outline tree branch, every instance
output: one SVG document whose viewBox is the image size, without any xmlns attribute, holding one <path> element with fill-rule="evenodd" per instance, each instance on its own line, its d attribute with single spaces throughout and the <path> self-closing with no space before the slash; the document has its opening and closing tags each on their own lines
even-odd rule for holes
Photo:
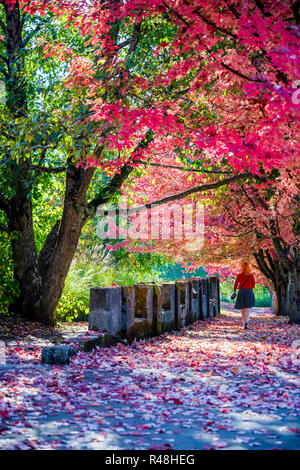
<svg viewBox="0 0 300 470">
<path fill-rule="evenodd" d="M 215 29 L 215 30 L 219 31 L 236 39 L 237 37 L 235 34 L 228 30 L 220 26 L 219 26 L 211 20 L 207 18 L 199 11 L 200 7 L 199 6 L 195 8 L 192 13 L 195 14 L 201 18 L 203 22 L 204 22 Z M 191 6 L 191 4 L 186 0 L 184 0 L 184 2 L 187 6 Z M 166 5 L 165 1 L 164 4 Z"/>
<path fill-rule="evenodd" d="M 23 47 L 27 47 L 26 46 L 33 37 L 38 33 L 41 28 L 42 25 L 50 22 L 47 20 L 42 20 L 36 27 L 33 31 L 31 31 L 23 42 Z"/>
<path fill-rule="evenodd" d="M 240 14 L 237 10 L 235 6 L 232 4 L 228 4 L 227 6 L 230 11 L 232 12 L 236 19 L 239 19 L 240 18 Z"/>
<path fill-rule="evenodd" d="M 261 79 L 249 77 L 241 72 L 234 69 L 234 68 L 227 64 L 222 61 L 220 64 L 222 67 L 234 74 L 248 81 L 256 82 L 257 83 L 264 83 Z M 163 3 L 171 12 L 175 14 L 175 16 L 182 21 L 185 25 L 189 27 L 191 26 L 189 22 L 184 19 L 178 12 L 171 7 L 165 2 L 163 2 Z M 201 45 L 202 43 L 203 45 L 203 39 L 202 41 L 198 34 L 196 34 L 196 36 Z M 211 54 L 210 50 L 204 45 L 207 52 L 207 53 Z"/>
<path fill-rule="evenodd" d="M 122 43 L 118 44 L 117 45 L 120 50 L 125 47 L 129 45 L 130 45 L 130 47 L 127 55 L 133 53 L 138 43 L 139 38 L 141 29 L 141 22 L 137 23 L 135 23 L 133 27 L 133 32 L 132 36 L 128 39 L 123 41 Z"/>
<path fill-rule="evenodd" d="M 173 195 L 165 197 L 161 199 L 144 205 L 140 207 L 145 207 L 150 208 L 152 204 L 159 205 L 174 201 L 175 200 L 179 200 L 196 193 L 203 192 L 208 190 L 215 189 L 230 184 L 234 182 L 243 180 L 253 176 L 249 173 L 244 173 L 242 174 L 238 174 L 233 176 L 214 183 L 210 183 L 195 187 Z"/>
<path fill-rule="evenodd" d="M 119 44 L 117 44 L 118 48 L 121 49 L 125 47 L 131 43 L 131 38 L 128 39 Z"/>
<path fill-rule="evenodd" d="M 238 71 L 222 61 L 220 64 L 224 68 L 234 74 L 246 80 L 258 83 L 263 83 L 263 81 L 259 79 L 250 77 Z"/>
<path fill-rule="evenodd" d="M 297 25 L 299 25 L 300 21 L 300 11 L 299 13 L 300 7 L 300 1 L 298 0 L 291 0 L 291 6 L 295 20 Z"/>
<path fill-rule="evenodd" d="M 38 261 L 42 275 L 45 272 L 54 254 L 61 221 L 57 219 L 57 221 L 52 228 L 47 237 L 45 241 L 42 249 L 38 257 Z"/>
<path fill-rule="evenodd" d="M 188 172 L 196 172 L 208 174 L 232 174 L 231 172 L 212 170 L 205 170 L 201 169 L 187 168 L 175 165 L 162 164 L 153 162 L 149 162 L 140 160 L 136 160 L 137 163 L 148 166 L 160 167 L 169 169 L 169 168 L 183 171 Z"/>
<path fill-rule="evenodd" d="M 168 196 L 158 200 L 143 204 L 143 205 L 127 209 L 127 213 L 134 213 L 140 210 L 151 208 L 152 205 L 160 205 L 172 202 L 172 201 L 179 200 L 183 199 L 193 194 L 203 192 L 221 187 L 232 183 L 241 180 L 254 176 L 249 173 L 245 173 L 241 174 L 235 175 L 229 178 L 224 179 L 218 182 L 205 184 L 191 188 L 182 192 Z M 122 213 L 122 210 L 118 211 Z M 107 211 L 108 213 L 111 211 Z"/>
<path fill-rule="evenodd" d="M 269 17 L 271 16 L 270 12 L 266 11 L 263 3 L 261 0 L 254 0 L 254 2 L 259 9 L 263 14 L 264 16 Z"/>
<path fill-rule="evenodd" d="M 286 251 L 283 247 L 280 240 L 280 237 L 276 230 L 275 226 L 274 221 L 270 221 L 270 225 L 273 245 L 275 249 L 280 260 L 285 268 L 289 270 L 290 268 L 290 260 L 288 256 L 287 255 Z"/>
<path fill-rule="evenodd" d="M 87 209 L 86 218 L 95 213 L 99 205 L 108 202 L 111 197 L 121 188 L 123 184 L 135 167 L 130 165 L 130 161 L 121 168 L 120 172 L 115 174 L 107 186 L 93 199 L 87 204 Z M 154 134 L 150 129 L 146 134 L 145 138 L 138 144 L 133 152 L 133 156 L 140 148 L 146 148 L 151 141 L 154 139 Z"/>
<path fill-rule="evenodd" d="M 127 57 L 132 53 L 134 52 L 136 48 L 139 41 L 140 36 L 141 32 L 141 21 L 139 22 L 134 24 L 132 38 L 131 36 L 130 43 L 130 47 L 128 51 Z"/>
<path fill-rule="evenodd" d="M 254 253 L 254 256 L 261 270 L 268 279 L 272 280 L 273 284 L 275 279 L 274 273 L 269 267 L 266 262 L 264 253 L 262 249 L 260 248 L 258 252 L 259 253 Z"/>
<path fill-rule="evenodd" d="M 49 173 L 57 174 L 58 173 L 65 172 L 67 171 L 67 167 L 64 166 L 51 168 L 38 165 L 28 164 L 27 167 L 29 170 L 33 170 L 38 172 Z"/>
</svg>

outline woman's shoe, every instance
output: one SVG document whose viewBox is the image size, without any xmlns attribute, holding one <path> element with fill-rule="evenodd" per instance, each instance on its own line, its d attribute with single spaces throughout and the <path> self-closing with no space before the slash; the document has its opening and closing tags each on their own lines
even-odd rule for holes
<svg viewBox="0 0 300 470">
<path fill-rule="evenodd" d="M 244 329 L 248 329 L 248 322 L 245 322 Z"/>
</svg>

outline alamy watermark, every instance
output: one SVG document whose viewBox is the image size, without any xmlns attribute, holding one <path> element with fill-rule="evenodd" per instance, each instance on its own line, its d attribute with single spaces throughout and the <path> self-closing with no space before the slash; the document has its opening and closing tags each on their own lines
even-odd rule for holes
<svg viewBox="0 0 300 470">
<path fill-rule="evenodd" d="M 97 236 L 101 239 L 165 240 L 175 239 L 178 240 L 197 240 L 197 247 L 201 248 L 204 243 L 204 209 L 203 205 L 196 201 L 188 204 L 182 204 L 178 202 L 160 205 L 155 204 L 133 207 L 129 207 L 127 202 L 124 198 L 117 207 L 109 205 L 102 205 L 98 207 L 97 212 L 99 219 L 96 230 Z"/>
</svg>

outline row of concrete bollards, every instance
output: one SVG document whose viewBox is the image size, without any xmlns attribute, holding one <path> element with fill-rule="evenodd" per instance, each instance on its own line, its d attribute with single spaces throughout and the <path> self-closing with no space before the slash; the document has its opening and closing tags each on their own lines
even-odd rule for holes
<svg viewBox="0 0 300 470">
<path fill-rule="evenodd" d="M 89 334 L 76 337 L 64 344 L 43 348 L 41 362 L 45 364 L 51 364 L 64 365 L 69 364 L 70 358 L 79 351 L 91 351 L 96 347 L 104 347 L 112 345 L 121 340 L 132 340 L 156 336 L 169 331 L 178 330 L 196 321 L 214 317 L 220 313 L 220 299 L 219 280 L 216 276 L 202 279 L 179 280 L 174 283 L 163 283 L 159 285 L 153 283 L 136 285 L 132 287 L 117 286 L 92 288 L 90 294 L 89 330 L 99 330 Z"/>
<path fill-rule="evenodd" d="M 128 340 L 145 338 L 159 335 L 166 332 L 180 329 L 196 321 L 214 317 L 220 313 L 220 300 L 219 279 L 215 277 L 180 280 L 173 282 L 163 283 L 158 285 L 153 283 L 141 284 L 130 287 L 117 286 L 92 288 L 90 294 L 89 329 L 107 332 L 111 338 L 128 339 Z"/>
</svg>

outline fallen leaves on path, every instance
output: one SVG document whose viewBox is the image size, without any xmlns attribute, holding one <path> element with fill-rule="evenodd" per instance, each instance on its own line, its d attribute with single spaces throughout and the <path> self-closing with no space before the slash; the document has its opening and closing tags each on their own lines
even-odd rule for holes
<svg viewBox="0 0 300 470">
<path fill-rule="evenodd" d="M 85 448 L 124 449 L 163 449 L 178 448 L 178 443 L 185 438 L 186 433 L 192 433 L 194 447 L 198 438 L 202 448 L 222 448 L 258 447 L 262 439 L 273 439 L 275 447 L 281 448 L 280 433 L 269 431 L 268 422 L 282 420 L 282 434 L 297 435 L 300 429 L 286 427 L 282 416 L 296 419 L 299 406 L 299 364 L 295 357 L 294 341 L 299 340 L 299 326 L 288 325 L 285 318 L 275 318 L 269 314 L 252 315 L 250 330 L 243 331 L 238 314 L 227 312 L 217 319 L 195 323 L 192 330 L 186 329 L 159 337 L 133 343 L 128 346 L 121 344 L 87 353 L 80 352 L 71 359 L 70 366 L 43 366 L 39 364 L 41 348 L 60 338 L 58 334 L 43 327 L 26 325 L 24 330 L 9 328 L 8 319 L 5 328 L 14 336 L 7 344 L 7 358 L 14 368 L 0 375 L 1 388 L 0 401 L 0 448 L 39 449 Z M 84 329 L 82 324 L 77 327 L 82 335 Z"/>
</svg>

